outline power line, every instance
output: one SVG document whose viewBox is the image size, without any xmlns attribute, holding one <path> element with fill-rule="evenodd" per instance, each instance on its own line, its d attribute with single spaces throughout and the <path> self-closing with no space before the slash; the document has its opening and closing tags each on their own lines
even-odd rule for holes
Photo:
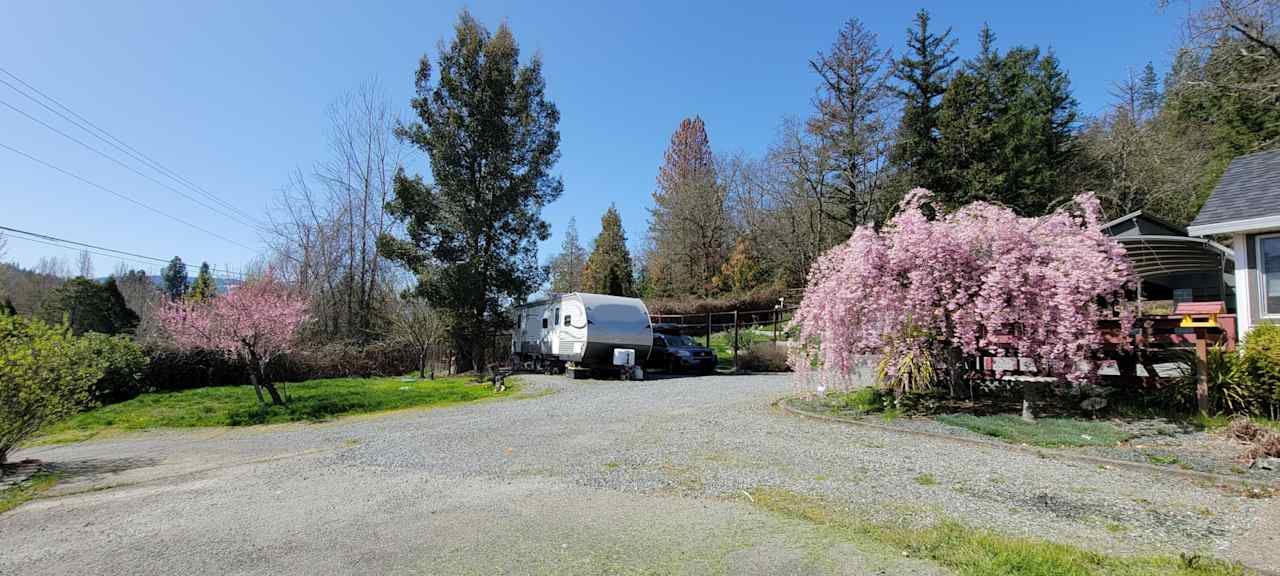
<svg viewBox="0 0 1280 576">
<path fill-rule="evenodd" d="M 130 197 L 84 178 L 68 170 L 61 168 L 11 146 L 0 142 L 0 148 L 6 149 L 27 159 L 106 192 L 154 213 L 165 217 L 225 241 L 252 251 L 256 249 L 247 245 L 162 211 Z"/>
<path fill-rule="evenodd" d="M 62 238 L 50 235 L 33 232 L 0 225 L 0 230 L 17 234 L 14 238 L 63 248 L 79 247 L 87 252 L 100 256 L 144 264 L 155 263 L 168 264 L 170 260 L 140 254 Z M 242 274 L 225 269 L 220 269 L 211 267 L 211 271 L 215 271 L 225 276 L 243 276 Z"/>
<path fill-rule="evenodd" d="M 0 71 L 29 90 L 47 100 L 80 121 L 80 123 L 1 78 L 0 82 L 11 89 L 102 141 L 158 172 L 172 179 L 247 219 L 258 229 L 265 229 L 256 219 L 239 208 L 170 169 L 154 159 L 125 142 L 73 110 L 69 107 L 4 68 L 0 66 Z"/>
<path fill-rule="evenodd" d="M 122 161 L 47 123 L 16 107 L 7 101 L 0 99 L 0 104 L 38 124 L 130 171 L 172 191 L 218 214 L 229 218 L 247 226 L 255 227 L 253 224 L 246 222 L 231 214 L 224 212 L 189 195 L 175 188 L 170 185 L 142 172 Z"/>
</svg>

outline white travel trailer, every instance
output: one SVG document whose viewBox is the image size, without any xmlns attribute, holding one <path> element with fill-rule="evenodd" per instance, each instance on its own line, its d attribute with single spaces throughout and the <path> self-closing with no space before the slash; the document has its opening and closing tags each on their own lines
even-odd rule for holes
<svg viewBox="0 0 1280 576">
<path fill-rule="evenodd" d="M 539 300 L 516 306 L 513 311 L 514 319 L 514 325 L 512 337 L 512 355 L 521 362 L 531 361 L 534 356 L 541 354 L 541 342 L 545 329 L 542 318 L 548 300 Z"/>
<path fill-rule="evenodd" d="M 569 293 L 515 307 L 516 326 L 513 338 L 513 353 L 520 362 L 530 363 L 535 370 L 566 371 L 574 378 L 588 375 L 593 371 L 618 371 L 630 376 L 632 368 L 626 364 L 641 365 L 648 356 L 653 340 L 653 332 L 646 306 L 640 299 L 588 293 Z M 621 360 L 631 355 L 631 362 Z M 530 346 L 536 338 L 537 348 Z"/>
</svg>

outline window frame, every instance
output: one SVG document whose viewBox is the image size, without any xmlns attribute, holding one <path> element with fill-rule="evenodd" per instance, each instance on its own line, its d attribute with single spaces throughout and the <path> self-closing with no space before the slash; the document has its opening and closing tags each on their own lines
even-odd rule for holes
<svg viewBox="0 0 1280 576">
<path fill-rule="evenodd" d="M 1258 317 L 1265 319 L 1280 319 L 1280 310 L 1268 311 L 1267 300 L 1267 277 L 1268 273 L 1277 275 L 1277 282 L 1280 282 L 1280 270 L 1267 271 L 1267 262 L 1263 248 L 1264 240 L 1271 239 L 1280 239 L 1280 233 L 1270 233 L 1268 234 L 1260 234 L 1255 237 L 1255 251 L 1257 267 L 1258 293 L 1257 297 L 1258 309 Z"/>
</svg>

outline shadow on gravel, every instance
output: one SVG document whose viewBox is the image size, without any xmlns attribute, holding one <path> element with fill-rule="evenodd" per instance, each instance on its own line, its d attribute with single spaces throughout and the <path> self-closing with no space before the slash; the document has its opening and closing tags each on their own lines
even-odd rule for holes
<svg viewBox="0 0 1280 576">
<path fill-rule="evenodd" d="M 133 469 L 154 466 L 160 463 L 162 459 L 150 457 L 129 457 L 127 458 L 101 458 L 53 462 L 47 463 L 45 467 L 50 471 L 58 474 L 63 481 L 81 480 L 96 481 L 110 474 L 115 474 Z"/>
</svg>

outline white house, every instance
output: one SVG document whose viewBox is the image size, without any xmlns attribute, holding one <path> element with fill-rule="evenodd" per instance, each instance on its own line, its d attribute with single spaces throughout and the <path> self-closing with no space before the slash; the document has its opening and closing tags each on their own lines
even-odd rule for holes
<svg viewBox="0 0 1280 576">
<path fill-rule="evenodd" d="M 1238 335 L 1242 339 L 1250 328 L 1260 322 L 1280 322 L 1280 149 L 1236 157 L 1231 163 L 1195 219 L 1187 229 L 1191 236 L 1210 236 L 1227 235 L 1231 236 L 1235 262 L 1235 292 Z"/>
</svg>

